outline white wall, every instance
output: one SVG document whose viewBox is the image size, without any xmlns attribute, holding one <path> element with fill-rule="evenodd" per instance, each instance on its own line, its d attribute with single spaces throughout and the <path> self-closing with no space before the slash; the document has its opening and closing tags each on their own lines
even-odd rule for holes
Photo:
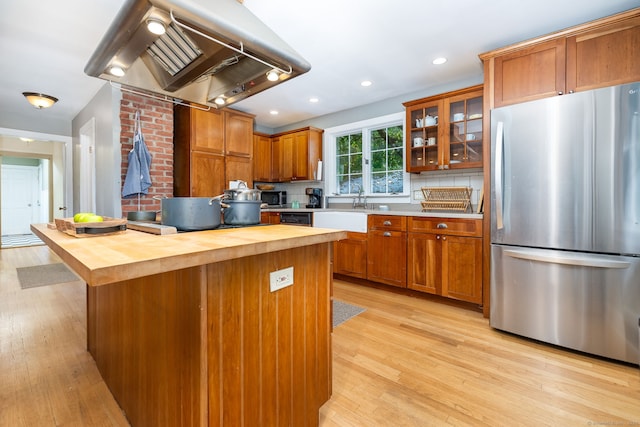
<svg viewBox="0 0 640 427">
<path fill-rule="evenodd" d="M 73 183 L 74 205 L 79 206 L 78 198 L 80 193 L 79 188 L 79 164 L 80 128 L 92 118 L 95 118 L 95 139 L 96 179 L 96 211 L 102 215 L 118 218 L 122 217 L 121 201 L 120 197 L 121 179 L 120 124 L 119 116 L 120 112 L 121 91 L 106 83 L 95 96 L 72 121 L 72 130 L 74 151 L 74 170 Z"/>
</svg>

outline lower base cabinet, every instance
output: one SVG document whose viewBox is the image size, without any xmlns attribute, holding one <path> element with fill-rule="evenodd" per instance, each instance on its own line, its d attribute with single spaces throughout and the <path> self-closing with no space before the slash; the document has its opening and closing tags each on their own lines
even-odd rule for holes
<svg viewBox="0 0 640 427">
<path fill-rule="evenodd" d="M 280 224 L 280 212 L 268 212 L 262 211 L 261 214 L 261 218 L 260 223 L 263 224 Z"/>
<path fill-rule="evenodd" d="M 482 304 L 482 220 L 410 217 L 408 225 L 407 262 L 408 267 L 407 278 L 407 288 L 478 304 Z"/>
<path fill-rule="evenodd" d="M 407 218 L 403 216 L 381 215 L 368 215 L 368 226 L 367 279 L 373 281 L 399 287 L 406 288 L 406 267 L 407 241 L 406 224 Z"/>
<path fill-rule="evenodd" d="M 358 278 L 366 279 L 367 275 L 367 233 L 347 232 L 347 238 L 339 241 L 334 242 L 333 264 L 334 273 L 345 275 Z"/>
</svg>

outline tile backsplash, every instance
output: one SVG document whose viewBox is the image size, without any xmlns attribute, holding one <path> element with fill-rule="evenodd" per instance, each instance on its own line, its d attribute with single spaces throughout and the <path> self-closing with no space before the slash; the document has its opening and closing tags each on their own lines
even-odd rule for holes
<svg viewBox="0 0 640 427">
<path fill-rule="evenodd" d="M 463 186 L 472 188 L 471 203 L 475 211 L 480 198 L 484 182 L 482 170 L 475 170 L 471 171 L 460 171 L 432 172 L 411 176 L 411 203 L 419 203 L 423 200 L 422 187 L 455 187 Z"/>
<path fill-rule="evenodd" d="M 473 169 L 475 170 L 432 172 L 419 174 L 412 174 L 410 178 L 410 189 L 411 199 L 410 204 L 397 204 L 397 208 L 403 207 L 412 210 L 421 210 L 420 200 L 423 200 L 422 187 L 440 187 L 463 186 L 472 188 L 471 203 L 473 212 L 475 213 L 483 186 L 483 173 L 481 169 Z M 289 205 L 296 199 L 302 208 L 308 201 L 308 197 L 305 192 L 306 187 L 316 187 L 323 188 L 325 182 L 312 181 L 288 183 L 279 183 L 275 185 L 277 190 L 287 190 L 287 200 Z M 392 211 L 394 203 L 390 202 L 385 204 L 392 205 Z"/>
</svg>

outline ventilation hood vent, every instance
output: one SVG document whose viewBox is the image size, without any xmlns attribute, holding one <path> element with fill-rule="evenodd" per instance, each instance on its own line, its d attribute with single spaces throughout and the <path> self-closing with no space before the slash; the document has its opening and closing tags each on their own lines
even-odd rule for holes
<svg viewBox="0 0 640 427">
<path fill-rule="evenodd" d="M 227 106 L 308 71 L 311 67 L 307 62 L 237 0 L 126 0 L 118 14 L 85 67 L 85 74 L 178 100 L 218 107 Z M 148 28 L 151 21 L 165 32 L 155 35 Z M 272 80 L 266 75 L 274 71 Z"/>
</svg>

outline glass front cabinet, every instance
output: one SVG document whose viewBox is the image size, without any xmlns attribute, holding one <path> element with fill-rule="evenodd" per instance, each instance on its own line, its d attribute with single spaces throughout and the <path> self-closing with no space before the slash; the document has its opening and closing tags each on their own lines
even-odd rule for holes
<svg viewBox="0 0 640 427">
<path fill-rule="evenodd" d="M 482 167 L 483 124 L 483 91 L 482 84 L 469 88 L 404 103 L 406 111 L 406 163 L 407 171 L 417 173 L 424 171 Z"/>
</svg>

